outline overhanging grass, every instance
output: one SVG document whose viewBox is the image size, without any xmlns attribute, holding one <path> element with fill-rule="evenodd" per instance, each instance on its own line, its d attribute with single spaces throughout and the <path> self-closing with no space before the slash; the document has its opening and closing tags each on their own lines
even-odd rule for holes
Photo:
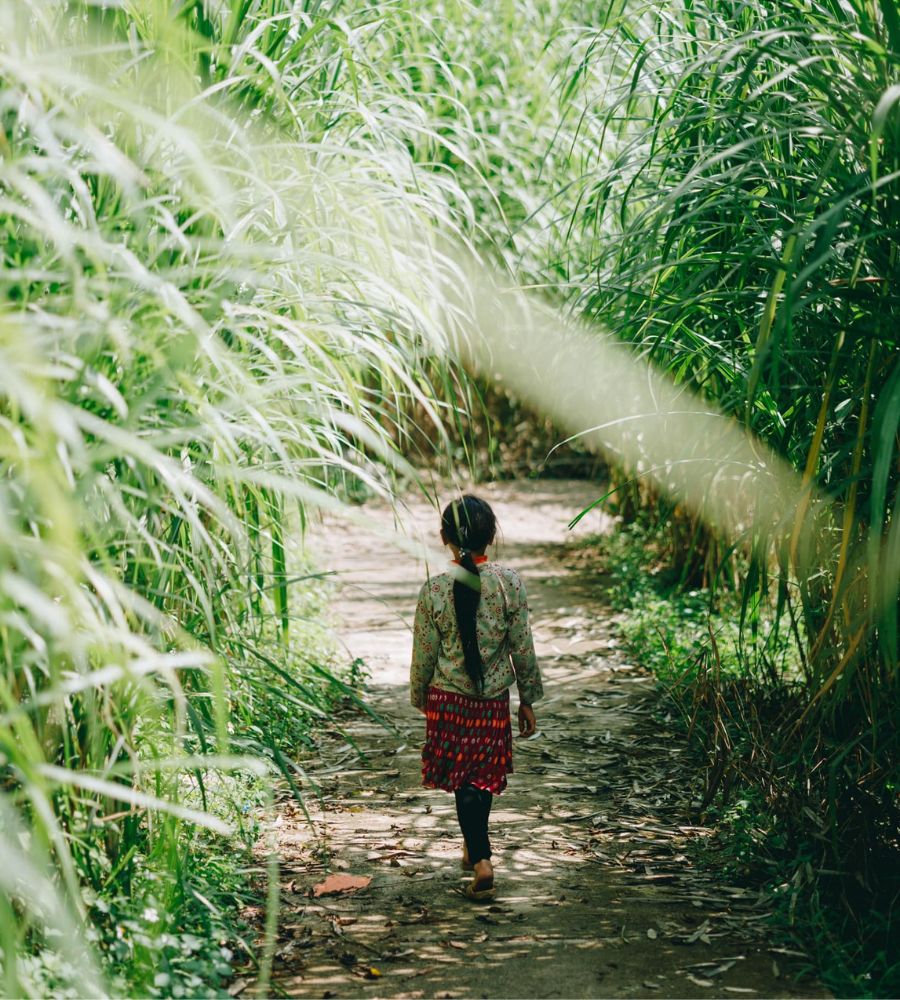
<svg viewBox="0 0 900 1000">
<path fill-rule="evenodd" d="M 0 301 L 0 446 L 3 537 L 0 579 L 0 766 L 4 900 L 0 915 L 5 990 L 9 995 L 102 994 L 107 970 L 115 991 L 197 989 L 182 935 L 196 933 L 217 870 L 211 843 L 196 836 L 197 825 L 221 836 L 246 822 L 234 801 L 241 784 L 222 776 L 221 757 L 244 756 L 233 766 L 291 773 L 290 752 L 329 711 L 341 682 L 320 629 L 306 620 L 322 616 L 301 544 L 312 511 L 278 483 L 327 493 L 346 474 L 383 493 L 404 461 L 377 418 L 412 401 L 427 409 L 443 341 L 437 318 L 421 308 L 429 273 L 411 265 L 411 251 L 428 258 L 428 177 L 415 189 L 409 155 L 386 159 L 372 145 L 348 143 L 353 125 L 338 133 L 317 104 L 289 106 L 263 55 L 298 42 L 277 28 L 292 7 L 236 3 L 205 36 L 191 19 L 204 5 L 186 5 L 182 14 L 151 3 L 119 7 L 46 1 L 28 6 L 0 3 L 3 129 Z M 302 55 L 328 75 L 334 26 L 322 16 Z M 111 911 L 96 942 L 81 932 L 104 906 Z M 171 965 L 156 986 L 149 970 L 156 961 Z M 222 962 L 197 959 L 214 979 Z"/>
</svg>

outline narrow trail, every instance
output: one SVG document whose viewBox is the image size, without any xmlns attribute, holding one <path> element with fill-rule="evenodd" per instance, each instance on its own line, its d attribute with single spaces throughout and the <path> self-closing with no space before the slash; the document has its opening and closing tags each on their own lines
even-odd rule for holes
<svg viewBox="0 0 900 1000">
<path fill-rule="evenodd" d="M 827 997 L 822 988 L 790 978 L 796 957 L 784 943 L 764 936 L 764 910 L 754 890 L 715 882 L 691 867 L 684 852 L 687 842 L 713 833 L 687 821 L 689 784 L 685 744 L 656 714 L 651 678 L 625 658 L 615 639 L 615 616 L 603 602 L 596 559 L 578 538 L 610 527 L 599 513 L 590 515 L 576 532 L 566 532 L 565 523 L 596 496 L 590 484 L 516 482 L 478 489 L 494 503 L 504 535 L 498 556 L 520 570 L 528 588 L 547 697 L 536 706 L 540 733 L 529 741 L 514 739 L 515 771 L 507 791 L 495 801 L 491 822 L 499 892 L 493 905 L 474 905 L 457 892 L 465 882 L 452 796 L 419 787 L 419 754 L 425 723 L 408 704 L 409 623 L 425 566 L 355 528 L 334 523 L 320 534 L 319 564 L 341 574 L 335 608 L 345 645 L 371 669 L 370 704 L 395 730 L 390 731 L 360 713 L 342 716 L 301 764 L 320 787 L 321 800 L 310 800 L 313 828 L 293 802 L 285 802 L 275 828 L 282 872 L 281 913 L 271 992 L 295 997 Z M 314 898 L 311 890 L 331 872 L 372 878 L 364 890 Z M 438 516 L 422 501 L 415 501 L 401 520 L 400 530 L 435 537 Z M 365 510 L 386 527 L 395 524 L 391 511 L 371 504 Z M 352 737 L 363 758 L 339 736 L 341 727 Z"/>
</svg>

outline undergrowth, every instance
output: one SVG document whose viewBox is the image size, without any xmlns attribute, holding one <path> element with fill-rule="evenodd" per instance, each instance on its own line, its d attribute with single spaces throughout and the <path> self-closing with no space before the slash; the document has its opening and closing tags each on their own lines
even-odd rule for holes
<svg viewBox="0 0 900 1000">
<path fill-rule="evenodd" d="M 763 627 L 750 642 L 741 627 L 741 593 L 728 587 L 685 588 L 679 585 L 680 570 L 667 551 L 667 527 L 645 515 L 610 534 L 586 541 L 599 549 L 609 578 L 608 594 L 616 609 L 626 612 L 617 626 L 630 655 L 656 675 L 668 707 L 697 753 L 698 779 L 692 804 L 698 818 L 717 829 L 714 839 L 694 848 L 699 863 L 764 890 L 772 901 L 774 926 L 795 940 L 809 957 L 805 971 L 820 978 L 837 996 L 891 997 L 900 994 L 900 955 L 896 908 L 900 871 L 897 854 L 885 849 L 875 876 L 865 884 L 856 873 L 849 851 L 845 870 L 833 867 L 833 808 L 826 787 L 805 769 L 799 749 L 766 739 L 770 728 L 787 723 L 802 703 L 802 670 L 795 642 L 784 638 L 789 630 Z"/>
<path fill-rule="evenodd" d="M 358 695 L 364 678 L 358 662 L 343 666 L 327 628 L 330 584 L 326 576 L 309 572 L 293 589 L 292 632 L 293 658 L 279 657 L 279 686 L 248 673 L 229 674 L 230 746 L 269 764 L 245 770 L 215 772 L 185 769 L 167 793 L 181 805 L 202 811 L 232 826 L 228 837 L 197 828 L 174 816 L 157 817 L 149 826 L 136 815 L 123 832 L 109 821 L 100 846 L 92 845 L 98 833 L 88 824 L 76 832 L 90 856 L 80 860 L 98 876 L 81 884 L 81 895 L 88 923 L 84 936 L 94 949 L 111 996 L 202 997 L 223 995 L 236 967 L 258 968 L 261 955 L 252 918 L 261 905 L 260 886 L 268 876 L 255 850 L 274 808 L 272 789 L 275 784 L 302 797 L 308 790 L 291 760 L 298 746 L 314 746 L 325 718 L 330 725 L 335 708 Z M 46 930 L 32 926 L 15 965 L 3 969 L 7 976 L 16 975 L 38 996 L 83 997 L 78 968 L 67 962 Z M 294 684 L 316 700 L 305 711 L 291 695 Z M 184 751 L 202 754 L 199 735 L 185 744 Z M 127 817 L 112 814 L 107 820 L 120 822 Z"/>
</svg>

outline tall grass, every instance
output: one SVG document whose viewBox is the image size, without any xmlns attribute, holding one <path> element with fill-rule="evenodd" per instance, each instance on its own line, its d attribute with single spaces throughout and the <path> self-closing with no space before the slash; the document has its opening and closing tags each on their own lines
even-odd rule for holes
<svg viewBox="0 0 900 1000">
<path fill-rule="evenodd" d="M 637 440 L 618 480 L 620 510 L 649 503 L 669 516 L 671 549 L 684 583 L 729 578 L 741 589 L 742 660 L 729 693 L 778 711 L 735 723 L 713 711 L 723 701 L 705 680 L 688 691 L 713 732 L 744 724 L 753 766 L 735 752 L 722 767 L 760 787 L 795 839 L 791 883 L 860 926 L 828 931 L 861 942 L 857 966 L 885 970 L 890 917 L 897 882 L 872 873 L 896 862 L 897 717 L 897 426 L 900 395 L 896 326 L 898 20 L 889 2 L 589 4 L 578 2 L 472 4 L 459 0 L 361 5 L 283 0 L 93 3 L 88 0 L 0 2 L 3 129 L 0 133 L 0 381 L 2 676 L 0 845 L 12 875 L 0 911 L 6 992 L 102 991 L 103 970 L 131 968 L 131 987 L 161 991 L 154 949 L 202 889 L 192 883 L 198 844 L 246 821 L 225 772 L 279 767 L 296 787 L 289 750 L 330 707 L 319 633 L 303 618 L 320 610 L 299 539 L 316 501 L 350 483 L 383 491 L 424 441 L 445 450 L 477 402 L 468 379 L 447 355 L 455 308 L 444 292 L 460 278 L 433 232 L 456 235 L 525 284 L 609 329 L 744 423 L 836 503 L 813 549 L 798 526 L 777 549 L 757 528 L 727 540 L 647 487 Z M 782 621 L 795 639 L 797 671 L 772 669 Z M 101 927 L 98 943 L 73 931 L 88 916 Z M 127 921 L 110 914 L 109 900 L 131 898 Z"/>
<path fill-rule="evenodd" d="M 900 529 L 897 518 L 900 405 L 897 240 L 900 223 L 900 23 L 893 3 L 672 3 L 610 6 L 593 48 L 597 72 L 611 75 L 618 99 L 603 109 L 584 104 L 585 117 L 617 134 L 614 161 L 588 184 L 571 224 L 593 247 L 586 257 L 583 242 L 566 259 L 580 289 L 576 307 L 610 325 L 638 351 L 717 402 L 792 462 L 810 490 L 818 487 L 837 503 L 813 553 L 796 544 L 809 508 L 801 504 L 790 542 L 774 551 L 767 537 L 751 526 L 742 542 L 751 562 L 740 575 L 743 675 L 735 685 L 759 684 L 756 699 L 774 712 L 732 723 L 718 712 L 722 691 L 710 692 L 707 721 L 711 753 L 719 754 L 719 730 L 747 727 L 746 755 L 735 753 L 725 766 L 760 783 L 769 807 L 789 822 L 798 856 L 793 886 L 842 914 L 829 932 L 860 943 L 859 968 L 896 979 L 898 956 L 890 957 L 900 890 L 900 788 L 898 605 Z M 732 547 L 662 502 L 671 527 L 674 558 L 690 582 L 727 579 Z M 768 652 L 792 621 L 800 670 L 779 675 Z M 631 468 L 622 475 L 623 505 L 661 499 L 627 480 L 642 470 Z"/>
<path fill-rule="evenodd" d="M 346 35 L 327 12 L 297 12 L 293 3 L 235 2 L 231 8 L 147 3 L 111 5 L 50 1 L 0 4 L 2 86 L 0 408 L 2 518 L 0 723 L 3 989 L 8 995 L 172 989 L 165 935 L 177 932 L 184 907 L 209 904 L 191 874 L 204 842 L 192 829 L 223 837 L 244 823 L 241 798 L 220 775 L 281 768 L 295 788 L 289 750 L 329 708 L 330 663 L 319 658 L 325 640 L 304 619 L 295 584 L 309 575 L 299 543 L 309 512 L 283 484 L 328 493 L 348 475 L 382 491 L 403 462 L 381 420 L 415 403 L 431 412 L 432 377 L 453 381 L 452 368 L 433 359 L 443 333 L 419 303 L 427 301 L 428 222 L 433 218 L 428 177 L 417 180 L 408 154 L 353 141 L 356 122 L 340 124 L 350 96 L 327 101 L 328 86 L 355 74 Z M 106 967 L 126 977 L 104 987 L 95 944 Z M 307 73 L 317 84 L 296 100 Z"/>
<path fill-rule="evenodd" d="M 756 787 L 763 803 L 790 831 L 784 865 L 795 914 L 806 905 L 807 928 L 817 921 L 839 988 L 889 989 L 898 972 L 894 910 L 900 894 L 898 688 L 899 468 L 900 376 L 897 249 L 900 170 L 900 19 L 891 3 L 675 3 L 519 5 L 492 9 L 437 3 L 395 20 L 391 67 L 404 94 L 417 97 L 416 156 L 437 171 L 452 171 L 478 206 L 474 218 L 457 211 L 458 223 L 526 285 L 543 289 L 730 413 L 797 469 L 806 493 L 788 525 L 745 522 L 742 534 L 725 537 L 660 491 L 660 477 L 634 436 L 628 465 L 616 470 L 612 498 L 626 518 L 649 506 L 664 523 L 668 550 L 682 587 L 737 588 L 741 653 L 718 690 L 707 675 L 686 689 L 724 788 Z M 718 709 L 724 693 L 751 709 L 727 719 Z"/>
</svg>

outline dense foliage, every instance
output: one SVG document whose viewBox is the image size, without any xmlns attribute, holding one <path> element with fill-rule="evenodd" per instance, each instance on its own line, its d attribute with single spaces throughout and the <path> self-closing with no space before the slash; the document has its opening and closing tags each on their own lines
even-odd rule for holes
<svg viewBox="0 0 900 1000">
<path fill-rule="evenodd" d="M 823 954 L 843 940 L 856 960 L 854 989 L 895 990 L 900 969 L 894 912 L 900 895 L 900 744 L 895 721 L 900 715 L 898 632 L 900 353 L 897 239 L 900 220 L 900 93 L 895 84 L 900 64 L 900 23 L 893 3 L 767 4 L 704 3 L 622 7 L 598 39 L 597 58 L 630 67 L 631 81 L 606 119 L 623 139 L 612 167 L 590 185 L 574 224 L 598 234 L 590 259 L 579 258 L 580 308 L 610 324 L 644 354 L 718 402 L 792 462 L 810 490 L 818 487 L 835 502 L 813 552 L 798 551 L 799 522 L 811 512 L 801 503 L 789 542 L 774 550 L 752 526 L 743 539 L 713 540 L 680 511 L 661 509 L 670 519 L 674 558 L 688 581 L 693 563 L 713 585 L 729 578 L 730 542 L 753 556 L 739 574 L 741 635 L 738 677 L 696 680 L 695 698 L 706 688 L 703 734 L 714 770 L 726 788 L 736 775 L 757 794 L 764 812 L 778 817 L 796 854 L 789 875 L 809 919 L 822 925 Z M 797 654 L 785 660 L 777 653 L 792 630 Z"/>
<path fill-rule="evenodd" d="M 433 196 L 425 177 L 412 197 L 410 163 L 351 142 L 355 124 L 338 125 L 341 101 L 326 102 L 334 32 L 309 40 L 309 57 L 320 70 L 307 102 L 289 102 L 267 59 L 280 36 L 286 61 L 298 66 L 299 41 L 245 2 L 217 22 L 219 48 L 204 40 L 201 3 L 173 17 L 166 4 L 14 3 L 0 4 L 2 85 L 0 407 L 2 519 L 0 718 L 0 941 L 6 994 L 103 994 L 104 965 L 121 993 L 200 991 L 229 965 L 206 938 L 220 937 L 234 903 L 216 897 L 237 884 L 221 836 L 252 844 L 265 775 L 274 768 L 296 788 L 290 753 L 345 691 L 324 639 L 322 587 L 306 563 L 300 539 L 311 508 L 349 476 L 378 491 L 401 461 L 377 416 L 403 410 L 391 396 L 428 408 L 429 376 L 450 371 L 428 359 L 439 334 L 422 307 L 424 274 L 411 264 Z"/>
<path fill-rule="evenodd" d="M 441 237 L 453 234 L 565 308 L 608 330 L 747 425 L 835 502 L 813 552 L 774 543 L 751 524 L 741 538 L 723 538 L 661 494 L 635 450 L 612 497 L 627 518 L 643 505 L 662 519 L 675 583 L 736 589 L 736 653 L 727 672 L 704 675 L 693 689 L 721 794 L 741 786 L 787 830 L 782 860 L 809 922 L 820 918 L 830 941 L 854 942 L 849 975 L 891 976 L 891 915 L 898 893 L 898 487 L 897 267 L 900 21 L 890 0 L 611 3 L 395 1 L 375 6 L 314 0 L 131 0 L 99 4 L 84 0 L 0 2 L 3 129 L 0 133 L 0 449 L 2 497 L 0 799 L 0 942 L 7 993 L 96 986 L 101 970 L 130 968 L 133 989 L 172 991 L 176 966 L 155 983 L 151 956 L 184 929 L 201 888 L 190 880 L 205 856 L 191 824 L 240 827 L 256 767 L 278 768 L 294 783 L 288 751 L 341 690 L 314 626 L 322 601 L 298 540 L 311 511 L 348 480 L 378 491 L 449 426 L 464 432 L 475 396 L 445 350 Z M 216 974 L 215 963 L 175 978 L 182 990 Z M 91 907 L 99 950 L 74 931 Z"/>
<path fill-rule="evenodd" d="M 508 17 L 470 10 L 471 35 L 450 15 L 431 39 L 430 62 L 456 68 L 444 85 L 466 108 L 465 116 L 439 104 L 439 126 L 467 156 L 441 155 L 471 192 L 496 191 L 496 201 L 482 200 L 472 230 L 515 275 L 611 333 L 747 426 L 797 470 L 802 494 L 791 524 L 746 524 L 742 533 L 725 537 L 665 495 L 636 438 L 608 497 L 623 516 L 660 524 L 676 587 L 706 587 L 714 609 L 727 589 L 737 635 L 727 671 L 695 672 L 693 654 L 683 664 L 696 735 L 709 751 L 708 805 L 742 790 L 784 831 L 783 875 L 798 914 L 842 988 L 891 992 L 900 973 L 895 912 L 900 895 L 900 680 L 898 644 L 900 379 L 897 244 L 900 203 L 900 19 L 892 2 L 781 3 L 673 2 L 529 7 L 540 52 Z M 801 541 L 819 496 L 830 502 L 811 547 Z M 717 663 L 721 652 L 701 631 L 698 664 Z"/>
</svg>

